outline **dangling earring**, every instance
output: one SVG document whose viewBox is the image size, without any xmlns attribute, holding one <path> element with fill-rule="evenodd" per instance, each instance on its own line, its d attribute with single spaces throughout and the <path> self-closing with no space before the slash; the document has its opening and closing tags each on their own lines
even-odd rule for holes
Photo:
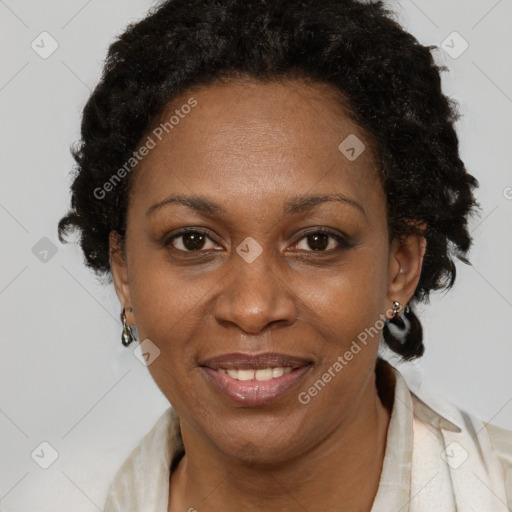
<svg viewBox="0 0 512 512">
<path fill-rule="evenodd" d="M 135 340 L 134 336 L 133 335 L 131 327 L 128 325 L 126 321 L 125 309 L 123 306 L 123 309 L 121 313 L 121 319 L 123 326 L 122 335 L 121 339 L 124 346 L 127 346 Z M 129 311 L 132 311 L 132 308 L 129 308 Z"/>
<path fill-rule="evenodd" d="M 423 339 L 423 331 L 420 321 L 407 304 L 404 308 L 398 301 L 393 301 L 393 308 L 392 317 L 387 320 L 383 328 L 383 332 L 384 340 L 391 349 L 402 356 L 406 360 L 421 356 L 424 352 Z"/>
<path fill-rule="evenodd" d="M 392 334 L 397 338 L 405 340 L 410 329 L 410 324 L 409 320 L 405 316 L 405 314 L 409 313 L 410 309 L 407 304 L 404 309 L 401 304 L 397 301 L 393 301 L 393 310 L 391 319 L 389 319 L 389 323 L 388 327 Z M 402 317 L 402 310 L 405 313 Z"/>
</svg>

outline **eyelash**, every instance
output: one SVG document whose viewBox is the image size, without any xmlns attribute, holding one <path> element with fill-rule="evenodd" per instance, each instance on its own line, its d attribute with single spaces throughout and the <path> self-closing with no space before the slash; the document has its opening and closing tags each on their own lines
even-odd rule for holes
<svg viewBox="0 0 512 512">
<path fill-rule="evenodd" d="M 326 235 L 334 239 L 338 243 L 338 247 L 334 249 L 318 251 L 310 250 L 305 252 L 330 254 L 344 249 L 351 249 L 354 245 L 350 243 L 343 237 L 337 233 L 324 228 L 316 228 L 307 232 L 296 242 L 292 245 L 297 245 L 306 238 L 311 235 L 318 234 Z M 196 251 L 177 249 L 172 246 L 172 242 L 176 239 L 188 234 L 199 234 L 203 235 L 214 243 L 218 243 L 208 234 L 208 232 L 199 228 L 186 228 L 173 235 L 165 240 L 164 244 L 167 248 L 169 246 L 179 252 L 186 253 L 197 253 L 206 252 L 203 248 Z"/>
</svg>

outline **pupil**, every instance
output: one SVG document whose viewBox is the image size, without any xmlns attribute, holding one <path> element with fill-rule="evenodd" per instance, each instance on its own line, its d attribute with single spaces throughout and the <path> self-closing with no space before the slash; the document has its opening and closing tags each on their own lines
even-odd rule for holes
<svg viewBox="0 0 512 512">
<path fill-rule="evenodd" d="M 183 238 L 183 245 L 189 250 L 197 250 L 202 248 L 204 244 L 204 235 L 197 233 L 188 233 Z"/>
<path fill-rule="evenodd" d="M 325 250 L 328 245 L 328 239 L 329 239 L 328 235 L 324 234 L 314 234 L 308 236 L 308 243 L 311 249 L 316 250 Z"/>
</svg>

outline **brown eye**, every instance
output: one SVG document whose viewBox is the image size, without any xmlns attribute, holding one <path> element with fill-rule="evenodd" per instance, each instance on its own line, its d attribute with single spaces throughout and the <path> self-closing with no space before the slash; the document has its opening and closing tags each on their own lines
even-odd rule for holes
<svg viewBox="0 0 512 512">
<path fill-rule="evenodd" d="M 319 250 L 323 251 L 328 247 L 329 243 L 329 236 L 322 233 L 317 234 L 313 234 L 306 237 L 309 247 L 314 250 Z"/>
<path fill-rule="evenodd" d="M 205 243 L 206 238 L 203 234 L 197 233 L 189 233 L 182 236 L 183 240 L 183 246 L 188 250 L 197 250 L 202 249 Z"/>
<path fill-rule="evenodd" d="M 292 248 L 308 252 L 333 252 L 338 250 L 351 248 L 353 246 L 346 241 L 343 237 L 333 232 L 322 230 L 316 230 L 318 231 L 311 232 L 307 234 L 296 243 Z"/>
<path fill-rule="evenodd" d="M 216 245 L 207 235 L 199 231 L 184 231 L 173 236 L 167 240 L 166 245 L 170 245 L 176 249 L 181 251 L 188 252 L 198 251 L 211 249 L 215 249 Z M 211 247 L 206 247 L 209 241 L 211 243 Z"/>
</svg>

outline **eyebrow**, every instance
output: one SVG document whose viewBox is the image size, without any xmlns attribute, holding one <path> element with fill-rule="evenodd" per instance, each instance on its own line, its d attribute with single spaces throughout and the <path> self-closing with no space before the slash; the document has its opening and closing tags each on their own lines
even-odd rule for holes
<svg viewBox="0 0 512 512">
<path fill-rule="evenodd" d="M 286 201 L 283 212 L 287 215 L 296 215 L 310 210 L 319 204 L 330 202 L 340 202 L 356 208 L 366 217 L 366 212 L 360 204 L 340 193 L 325 195 L 307 195 L 294 197 Z M 173 195 L 165 199 L 152 205 L 146 212 L 146 216 L 149 216 L 158 210 L 167 205 L 175 203 L 181 204 L 202 213 L 209 215 L 222 214 L 226 211 L 220 204 L 200 196 Z"/>
<path fill-rule="evenodd" d="M 366 212 L 362 205 L 340 193 L 335 194 L 325 195 L 313 195 L 299 196 L 286 201 L 284 209 L 285 213 L 289 215 L 302 213 L 311 209 L 319 204 L 327 202 L 340 202 L 356 208 L 366 217 Z"/>
</svg>

